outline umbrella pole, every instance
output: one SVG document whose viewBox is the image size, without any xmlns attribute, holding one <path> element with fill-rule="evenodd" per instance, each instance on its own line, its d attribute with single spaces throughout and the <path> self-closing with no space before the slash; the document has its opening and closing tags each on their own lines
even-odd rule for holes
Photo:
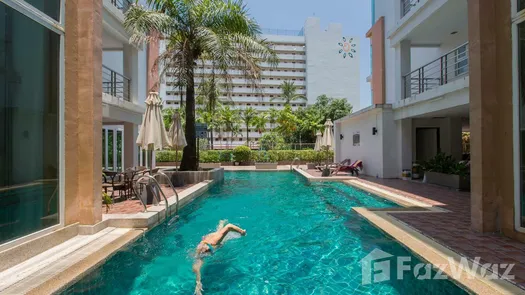
<svg viewBox="0 0 525 295">
<path fill-rule="evenodd" d="M 178 146 L 176 146 L 176 156 L 175 160 L 177 163 L 178 157 Z M 179 159 L 179 166 L 176 166 L 176 171 L 177 171 L 179 170 L 181 161 Z"/>
</svg>

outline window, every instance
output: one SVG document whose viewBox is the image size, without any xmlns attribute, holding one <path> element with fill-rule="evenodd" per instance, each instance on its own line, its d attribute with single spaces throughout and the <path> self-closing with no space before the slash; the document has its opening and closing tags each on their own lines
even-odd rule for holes
<svg viewBox="0 0 525 295">
<path fill-rule="evenodd" d="M 60 112 L 59 108 L 60 94 L 59 87 L 60 73 L 60 40 L 61 36 L 6 5 L 0 2 L 0 43 L 3 47 L 0 51 L 0 66 L 2 70 L 0 76 L 0 222 L 0 244 L 41 230 L 59 224 L 60 191 L 59 186 L 59 124 Z M 54 18 L 58 19 L 59 13 L 58 1 L 45 1 L 27 1 Z"/>
<path fill-rule="evenodd" d="M 455 76 L 459 76 L 468 72 L 468 56 L 467 47 L 466 45 L 458 48 L 455 53 Z"/>
<path fill-rule="evenodd" d="M 57 21 L 60 21 L 59 17 L 60 15 L 60 0 L 25 0 L 25 1 L 52 18 Z"/>
<path fill-rule="evenodd" d="M 353 146 L 360 146 L 360 135 L 359 133 L 355 133 L 353 136 Z"/>
<path fill-rule="evenodd" d="M 518 7 L 518 11 L 524 10 L 525 8 L 525 0 L 519 0 Z"/>
</svg>

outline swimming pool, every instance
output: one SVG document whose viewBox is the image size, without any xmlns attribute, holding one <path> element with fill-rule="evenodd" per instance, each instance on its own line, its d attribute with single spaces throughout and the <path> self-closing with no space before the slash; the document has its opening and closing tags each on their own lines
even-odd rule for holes
<svg viewBox="0 0 525 295">
<path fill-rule="evenodd" d="M 423 294 L 466 294 L 463 290 L 447 280 L 418 280 L 408 275 L 402 280 L 395 280 L 374 284 L 362 285 L 360 260 L 373 250 L 377 248 L 394 255 L 412 256 L 412 265 L 419 260 L 394 240 L 384 234 L 354 212 L 350 207 L 371 207 L 375 208 L 398 207 L 393 203 L 339 183 L 326 183 L 308 184 L 299 174 L 284 172 L 225 172 L 225 183 L 213 186 L 208 192 L 182 209 L 180 213 L 180 220 L 170 225 L 161 224 L 127 249 L 119 252 L 103 265 L 63 292 L 63 294 L 193 294 L 195 279 L 191 269 L 193 261 L 192 255 L 202 236 L 215 229 L 220 219 L 225 219 L 246 229 L 247 236 L 229 241 L 212 256 L 207 258 L 202 270 L 204 294 Z"/>
</svg>

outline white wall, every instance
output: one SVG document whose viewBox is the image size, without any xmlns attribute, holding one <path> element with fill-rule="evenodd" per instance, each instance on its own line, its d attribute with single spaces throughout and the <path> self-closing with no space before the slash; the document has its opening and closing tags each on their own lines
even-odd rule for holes
<svg viewBox="0 0 525 295">
<path fill-rule="evenodd" d="M 336 122 L 336 131 L 335 135 L 336 141 L 336 156 L 337 162 L 348 158 L 353 162 L 359 160 L 363 160 L 363 174 L 375 177 L 386 178 L 393 178 L 398 176 L 397 159 L 397 150 L 395 146 L 396 139 L 395 124 L 392 124 L 393 120 L 393 115 L 391 109 L 366 109 L 361 113 L 356 113 L 348 119 Z M 359 145 L 354 146 L 353 141 L 353 135 L 359 133 L 360 137 L 360 141 Z M 373 127 L 377 128 L 377 133 L 373 136 Z M 343 134 L 344 140 L 339 140 L 339 134 Z"/>
<path fill-rule="evenodd" d="M 462 133 L 462 125 L 461 118 L 452 118 L 441 118 L 437 119 L 433 118 L 423 118 L 413 119 L 412 128 L 412 158 L 416 161 L 416 128 L 439 128 L 440 136 L 440 146 L 441 152 L 451 155 L 457 160 L 461 160 L 462 150 L 462 141 L 461 137 Z"/>
<path fill-rule="evenodd" d="M 332 97 L 345 98 L 350 102 L 355 110 L 360 109 L 360 83 L 359 60 L 360 56 L 359 47 L 359 39 L 355 37 L 345 36 L 342 35 L 342 25 L 338 24 L 330 24 L 326 30 L 320 28 L 320 19 L 311 17 L 307 19 L 304 27 L 306 40 L 307 66 L 307 96 L 309 105 L 315 103 L 318 96 L 325 94 Z M 351 52 L 353 57 L 347 56 L 343 59 L 343 52 L 339 52 L 342 48 L 343 38 L 356 46 L 349 47 L 356 52 Z"/>
</svg>

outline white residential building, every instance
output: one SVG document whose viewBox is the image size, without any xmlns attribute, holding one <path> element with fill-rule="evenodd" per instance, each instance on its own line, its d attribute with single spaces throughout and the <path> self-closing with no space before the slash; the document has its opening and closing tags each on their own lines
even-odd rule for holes
<svg viewBox="0 0 525 295">
<path fill-rule="evenodd" d="M 132 3 L 128 0 L 118 1 L 104 0 L 103 4 L 102 59 L 102 87 L 103 143 L 103 168 L 113 170 L 121 170 L 127 167 L 132 167 L 137 165 L 139 161 L 139 149 L 136 144 L 138 129 L 142 121 L 142 116 L 145 110 L 144 102 L 147 95 L 147 55 L 145 49 L 128 43 L 130 36 L 123 27 L 124 13 Z"/>
<path fill-rule="evenodd" d="M 372 75 L 370 79 L 373 94 L 371 106 L 339 120 L 335 123 L 336 151 L 336 159 L 364 160 L 364 173 L 375 177 L 396 178 L 401 176 L 402 170 L 411 168 L 413 162 L 429 160 L 440 151 L 451 155 L 460 161 L 462 157 L 462 131 L 469 131 L 469 66 L 467 1 L 435 0 L 376 0 L 373 4 L 374 25 L 367 34 L 372 44 Z"/>
<path fill-rule="evenodd" d="M 280 85 L 285 81 L 293 82 L 298 88 L 297 94 L 304 95 L 307 100 L 291 102 L 292 110 L 314 103 L 319 95 L 325 94 L 332 97 L 345 98 L 351 103 L 354 109 L 359 109 L 360 95 L 359 81 L 360 77 L 359 68 L 359 38 L 343 36 L 342 25 L 338 24 L 331 24 L 325 29 L 321 27 L 319 18 L 307 18 L 304 28 L 300 31 L 282 30 L 265 30 L 262 37 L 271 43 L 279 58 L 279 63 L 275 68 L 267 64 L 262 64 L 263 69 L 260 84 L 260 89 L 256 90 L 239 74 L 236 78 L 234 69 L 233 89 L 231 95 L 234 105 L 237 109 L 244 109 L 250 107 L 260 111 L 265 111 L 271 108 L 280 109 L 284 107 L 284 101 L 280 99 L 281 93 Z M 160 92 L 166 107 L 179 108 L 181 97 L 184 102 L 184 89 L 180 90 L 174 77 L 168 77 L 161 83 Z M 221 139 L 215 134 L 215 148 L 222 148 L 231 143 L 235 145 L 245 144 L 246 128 L 241 126 L 240 132 L 236 134 L 221 134 Z M 206 74 L 211 72 L 211 62 L 209 66 L 205 64 L 196 70 L 196 90 Z M 257 142 L 262 135 L 254 130 L 250 130 L 250 140 Z M 161 41 L 160 47 L 162 52 L 164 45 Z M 225 99 L 226 93 L 223 93 Z"/>
</svg>

